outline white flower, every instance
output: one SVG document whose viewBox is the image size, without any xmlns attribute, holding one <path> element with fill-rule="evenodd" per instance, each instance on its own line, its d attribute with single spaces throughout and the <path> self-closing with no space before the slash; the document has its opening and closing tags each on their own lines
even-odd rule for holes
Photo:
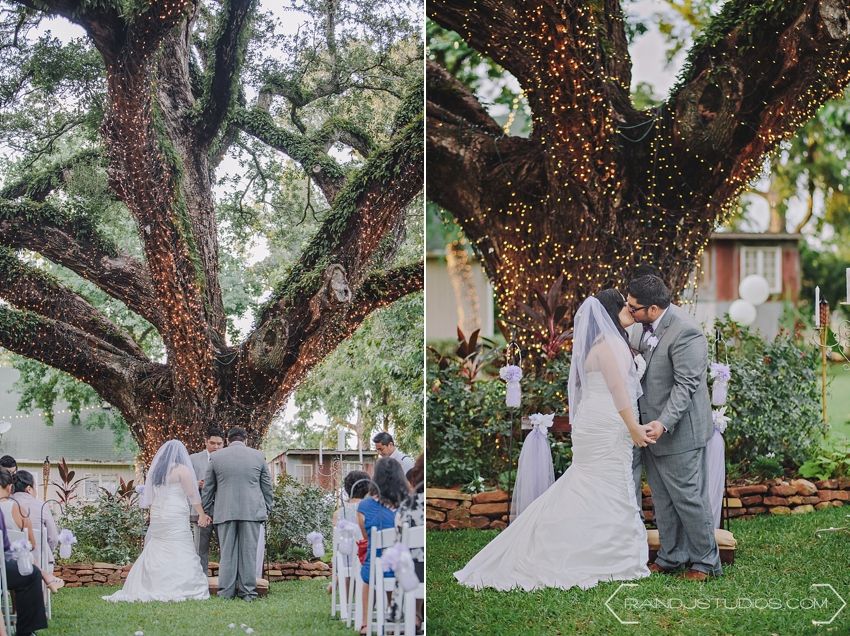
<svg viewBox="0 0 850 636">
<path fill-rule="evenodd" d="M 554 414 L 546 414 L 536 413 L 529 416 L 529 420 L 532 426 L 532 428 L 541 430 L 542 432 L 546 433 L 548 428 L 550 428 L 553 424 Z"/>
<path fill-rule="evenodd" d="M 722 434 L 724 433 L 727 427 L 730 418 L 725 415 L 726 408 L 727 407 L 723 406 L 720 408 L 712 411 L 712 416 L 714 427 Z"/>
<path fill-rule="evenodd" d="M 634 361 L 636 369 L 636 375 L 638 379 L 642 378 L 646 371 L 647 365 L 645 358 L 640 354 L 634 356 Z"/>
<path fill-rule="evenodd" d="M 650 350 L 654 349 L 658 344 L 659 340 L 657 336 L 653 334 L 654 335 L 650 335 L 647 339 L 647 344 Z"/>
</svg>

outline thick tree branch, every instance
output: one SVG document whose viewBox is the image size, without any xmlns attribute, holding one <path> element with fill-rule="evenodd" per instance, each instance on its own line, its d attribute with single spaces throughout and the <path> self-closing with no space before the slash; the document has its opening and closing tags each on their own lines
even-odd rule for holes
<svg viewBox="0 0 850 636">
<path fill-rule="evenodd" d="M 97 149 L 88 149 L 54 162 L 49 165 L 24 176 L 4 186 L 0 191 L 0 199 L 15 199 L 24 197 L 33 201 L 41 202 L 66 179 L 66 174 L 76 166 L 97 160 L 100 154 Z"/>
<path fill-rule="evenodd" d="M 238 92 L 237 79 L 247 44 L 251 21 L 250 17 L 256 6 L 256 0 L 230 0 L 224 3 L 218 20 L 217 29 L 213 36 L 214 41 L 211 67 L 206 78 L 203 95 L 200 104 L 199 126 L 197 130 L 197 139 L 202 147 L 207 147 L 217 134 Z"/>
<path fill-rule="evenodd" d="M 716 209 L 734 198 L 760 169 L 766 156 L 781 140 L 800 128 L 824 102 L 842 92 L 850 79 L 850 5 L 842 0 L 810 0 L 782 5 L 749 3 L 735 0 L 726 4 L 691 50 L 680 83 L 673 89 L 664 113 L 656 125 L 662 137 L 670 138 L 673 159 L 669 162 L 695 191 L 711 192 L 710 198 L 699 202 L 694 208 Z M 673 206 L 668 196 L 661 200 Z"/>
<path fill-rule="evenodd" d="M 99 339 L 65 323 L 41 317 L 31 312 L 0 307 L 0 346 L 63 371 L 90 385 L 106 400 L 123 411 L 136 409 L 132 388 L 138 373 L 145 369 L 152 369 L 158 365 L 143 362 L 119 352 Z"/>
<path fill-rule="evenodd" d="M 96 228 L 81 217 L 70 217 L 49 203 L 40 204 L 26 201 L 12 202 L 0 201 L 0 244 L 17 249 L 23 248 L 31 250 L 85 278 L 156 326 L 161 327 L 163 320 L 162 313 L 155 301 L 149 275 L 145 265 L 127 254 L 120 253 L 115 245 L 101 235 Z"/>
<path fill-rule="evenodd" d="M 0 296 L 20 309 L 25 309 L 57 321 L 61 321 L 75 327 L 105 342 L 117 350 L 147 362 L 147 358 L 141 349 L 123 329 L 113 323 L 82 297 L 63 286 L 51 276 L 23 263 L 12 250 L 0 246 Z"/>
<path fill-rule="evenodd" d="M 303 135 L 291 132 L 277 126 L 268 112 L 259 108 L 246 109 L 237 107 L 233 114 L 233 121 L 241 130 L 286 155 L 302 166 L 319 186 L 328 202 L 333 202 L 345 181 L 345 176 L 341 166 L 325 152 L 323 145 Z"/>
</svg>

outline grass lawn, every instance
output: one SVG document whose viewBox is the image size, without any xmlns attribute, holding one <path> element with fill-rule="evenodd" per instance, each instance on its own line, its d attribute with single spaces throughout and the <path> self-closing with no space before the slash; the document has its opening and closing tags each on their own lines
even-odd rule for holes
<svg viewBox="0 0 850 636">
<path fill-rule="evenodd" d="M 38 633 L 47 636 L 132 636 L 139 630 L 146 636 L 237 636 L 246 634 L 241 624 L 253 628 L 255 636 L 316 635 L 353 634 L 341 621 L 330 618 L 330 597 L 325 591 L 327 581 L 288 581 L 271 584 L 270 596 L 252 603 L 214 598 L 204 601 L 189 601 L 178 603 L 127 603 L 113 604 L 102 600 L 101 596 L 114 592 L 116 587 L 101 587 L 62 589 L 53 597 L 53 615 L 48 629 Z"/>
<path fill-rule="evenodd" d="M 828 373 L 831 380 L 827 388 L 827 414 L 830 425 L 829 437 L 833 439 L 844 438 L 850 440 L 850 371 L 846 370 L 843 364 L 833 364 L 828 369 Z"/>
<path fill-rule="evenodd" d="M 456 636 L 464 634 L 511 635 L 549 634 L 638 635 L 674 634 L 678 636 L 717 634 L 748 635 L 850 634 L 850 533 L 831 533 L 816 539 L 815 529 L 850 524 L 847 506 L 805 515 L 733 521 L 731 528 L 739 543 L 735 565 L 726 567 L 724 576 L 702 584 L 683 581 L 667 575 L 654 575 L 638 582 L 638 587 L 624 588 L 611 604 L 623 619 L 638 621 L 638 625 L 622 625 L 604 605 L 621 584 L 615 582 L 602 584 L 590 590 L 520 592 L 474 591 L 456 584 L 451 572 L 459 569 L 495 535 L 496 531 L 430 531 L 427 538 L 427 601 L 428 635 L 433 636 Z M 829 626 L 814 626 L 811 620 L 828 620 L 842 604 L 822 588 L 810 588 L 815 583 L 830 583 L 849 604 Z M 781 603 L 781 609 L 742 609 L 750 603 Z M 816 609 L 799 609 L 800 599 L 815 599 L 816 603 L 829 603 Z M 628 597 L 643 609 L 627 609 L 624 597 Z M 710 608 L 695 607 L 698 600 Z"/>
</svg>

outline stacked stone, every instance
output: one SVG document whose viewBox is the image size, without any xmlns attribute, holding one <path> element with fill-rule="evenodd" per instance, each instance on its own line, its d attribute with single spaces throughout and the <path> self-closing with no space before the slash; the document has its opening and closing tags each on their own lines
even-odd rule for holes
<svg viewBox="0 0 850 636">
<path fill-rule="evenodd" d="M 272 582 L 291 580 L 307 580 L 319 578 L 331 577 L 331 569 L 330 565 L 321 561 L 304 561 L 280 563 L 269 563 L 264 566 L 264 570 L 265 578 Z M 219 564 L 211 561 L 209 565 L 211 576 L 218 576 Z"/>
<path fill-rule="evenodd" d="M 54 575 L 64 580 L 66 587 L 84 587 L 104 585 L 113 586 L 122 586 L 132 565 L 121 566 L 99 562 L 93 563 L 76 563 L 57 565 L 54 571 Z"/>
<path fill-rule="evenodd" d="M 790 480 L 776 479 L 763 483 L 731 486 L 727 488 L 726 515 L 730 518 L 739 518 L 748 519 L 760 514 L 788 515 L 793 514 L 804 514 L 831 507 L 840 507 L 850 500 L 850 479 L 843 478 L 814 482 L 804 479 L 794 479 Z M 643 485 L 643 507 L 646 521 L 654 520 L 651 492 L 648 486 Z"/>
<path fill-rule="evenodd" d="M 426 528 L 453 529 L 471 528 L 486 529 L 504 529 L 507 525 L 511 497 L 505 491 L 495 490 L 471 495 L 454 489 L 428 488 L 426 492 Z"/>
<path fill-rule="evenodd" d="M 74 563 L 57 565 L 54 572 L 55 576 L 64 580 L 67 587 L 112 586 L 119 586 L 123 584 L 131 568 L 131 564 L 121 566 L 105 563 L 97 562 L 93 563 Z M 281 563 L 269 563 L 265 573 L 268 580 L 272 582 L 291 580 L 307 580 L 331 577 L 331 568 L 329 564 L 319 561 L 305 561 Z M 219 563 L 210 562 L 211 576 L 218 576 Z"/>
<path fill-rule="evenodd" d="M 727 501 L 726 515 L 730 518 L 748 519 L 760 514 L 786 515 L 791 514 L 805 514 L 818 510 L 850 504 L 850 478 L 840 478 L 814 482 L 803 478 L 787 480 L 776 479 L 761 483 L 733 485 L 726 489 Z M 471 495 L 457 489 L 437 488 L 427 488 L 426 493 L 426 528 L 440 530 L 473 528 L 486 529 L 503 529 L 507 525 L 511 499 L 508 493 L 497 490 Z M 642 505 L 647 523 L 655 521 L 650 487 L 644 483 L 642 490 Z"/>
</svg>

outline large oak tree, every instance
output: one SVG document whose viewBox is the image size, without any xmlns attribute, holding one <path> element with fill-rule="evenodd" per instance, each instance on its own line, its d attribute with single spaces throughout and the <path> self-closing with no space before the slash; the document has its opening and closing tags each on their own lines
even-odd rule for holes
<svg viewBox="0 0 850 636">
<path fill-rule="evenodd" d="M 502 312 L 507 318 L 522 319 L 521 303 L 530 302 L 534 291 L 545 291 L 561 272 L 565 273 L 564 300 L 570 316 L 580 299 L 606 285 L 622 285 L 640 261 L 655 264 L 678 291 L 685 286 L 709 237 L 779 143 L 806 123 L 824 102 L 842 93 L 850 78 L 850 3 L 842 0 L 796 0 L 784 2 L 729 0 L 692 43 L 684 69 L 665 102 L 656 108 L 636 110 L 630 97 L 631 63 L 622 6 L 618 0 L 586 2 L 558 1 L 434 0 L 428 4 L 428 16 L 445 29 L 456 31 L 470 47 L 517 78 L 532 112 L 532 131 L 528 138 L 507 135 L 474 93 L 434 58 L 427 65 L 428 196 L 452 214 L 476 249 L 494 285 Z M 519 336 L 532 345 L 529 330 Z"/>
<path fill-rule="evenodd" d="M 422 262 L 397 259 L 408 209 L 421 190 L 423 155 L 421 59 L 416 26 L 404 17 L 405 6 L 337 0 L 310 0 L 293 7 L 311 17 L 295 35 L 278 34 L 274 17 L 260 11 L 255 1 L 168 0 L 87 2 L 24 0 L 3 4 L 0 31 L 2 125 L 16 133 L 8 136 L 14 160 L 6 163 L 0 209 L 0 346 L 81 379 L 121 413 L 146 459 L 166 439 L 177 437 L 196 447 L 208 425 L 245 425 L 256 444 L 299 381 L 374 311 L 422 287 Z M 222 290 L 222 263 L 234 257 L 220 250 L 222 234 L 237 231 L 233 216 L 268 206 L 264 196 L 285 184 L 283 165 L 297 165 L 307 182 L 305 212 L 317 220 L 315 233 L 285 266 L 247 337 L 234 341 Z M 222 160 L 239 152 L 252 163 L 224 212 L 215 188 Z M 37 37 L 37 26 L 47 16 L 58 16 L 81 26 L 87 38 L 63 44 L 48 36 Z M 132 219 L 136 249 L 117 239 L 115 228 Z M 153 332 L 163 355 L 154 355 L 141 341 Z M 80 187 L 81 176 L 100 185 L 98 197 L 87 196 L 96 186 Z M 108 297 L 103 304 L 84 288 Z M 68 275 L 84 285 L 67 284 Z"/>
</svg>

